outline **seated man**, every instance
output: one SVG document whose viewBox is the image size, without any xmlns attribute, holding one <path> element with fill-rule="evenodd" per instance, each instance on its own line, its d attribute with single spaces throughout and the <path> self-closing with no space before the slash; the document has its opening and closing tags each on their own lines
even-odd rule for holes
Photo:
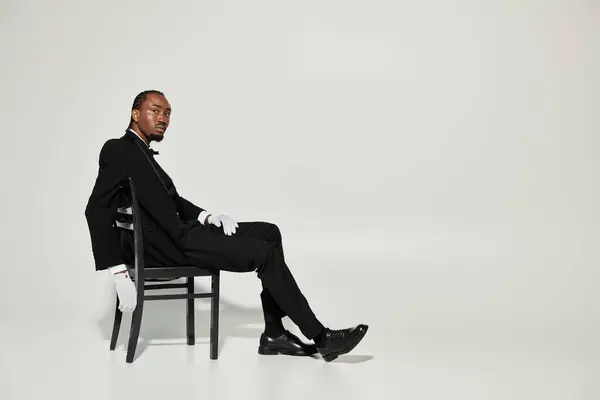
<svg viewBox="0 0 600 400">
<path fill-rule="evenodd" d="M 162 140 L 169 124 L 171 108 L 165 96 L 160 91 L 144 91 L 136 97 L 132 106 L 130 124 L 123 137 L 108 140 L 101 149 L 98 175 L 86 208 L 85 213 L 90 233 L 96 270 L 110 270 L 116 282 L 121 311 L 130 312 L 136 307 L 135 286 L 127 274 L 126 264 L 131 260 L 122 249 L 119 230 L 113 225 L 119 203 L 119 186 L 131 176 L 136 185 L 145 244 L 144 255 L 146 266 L 196 265 L 204 268 L 208 266 L 231 272 L 245 272 L 256 271 L 262 285 L 261 299 L 265 322 L 265 330 L 259 341 L 259 354 L 276 354 L 305 355 L 320 353 L 324 360 L 330 361 L 352 350 L 366 334 L 368 326 L 362 324 L 348 329 L 332 330 L 324 326 L 316 317 L 298 286 L 284 259 L 281 233 L 276 225 L 265 222 L 236 222 L 226 215 L 213 215 L 179 195 L 172 180 L 154 159 L 155 151 L 148 147 L 152 141 L 158 142 Z M 313 344 L 305 343 L 283 327 L 282 320 L 287 315 Z"/>
</svg>

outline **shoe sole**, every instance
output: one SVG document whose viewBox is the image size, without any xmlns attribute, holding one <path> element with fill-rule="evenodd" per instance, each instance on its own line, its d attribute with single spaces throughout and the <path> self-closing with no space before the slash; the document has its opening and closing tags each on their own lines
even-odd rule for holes
<svg viewBox="0 0 600 400">
<path fill-rule="evenodd" d="M 277 355 L 300 356 L 309 356 L 313 355 L 317 353 L 317 350 L 313 353 L 301 352 L 296 352 L 281 350 L 270 350 L 259 347 L 258 349 L 258 353 L 262 355 Z"/>
<path fill-rule="evenodd" d="M 351 351 L 359 344 L 366 334 L 368 330 L 368 326 L 357 339 L 347 348 L 343 350 L 338 352 L 334 352 L 326 355 L 322 355 L 323 360 L 327 362 L 330 362 L 336 359 L 341 355 L 347 354 Z"/>
</svg>

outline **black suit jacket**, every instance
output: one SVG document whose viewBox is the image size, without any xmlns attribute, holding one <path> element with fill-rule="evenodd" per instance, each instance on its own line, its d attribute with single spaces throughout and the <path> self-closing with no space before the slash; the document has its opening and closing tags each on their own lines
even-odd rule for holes
<svg viewBox="0 0 600 400">
<path fill-rule="evenodd" d="M 85 214 L 90 234 L 96 270 L 103 270 L 118 264 L 130 264 L 132 260 L 131 235 L 122 236 L 123 230 L 115 225 L 117 210 L 122 201 L 121 185 L 126 183 L 128 177 L 132 177 L 135 184 L 143 227 L 145 264 L 149 266 L 170 265 L 183 265 L 188 262 L 183 253 L 185 234 L 190 227 L 199 223 L 197 219 L 202 209 L 179 195 L 171 179 L 158 164 L 153 164 L 153 153 L 136 134 L 128 130 L 122 137 L 106 141 L 100 152 L 98 174 L 85 210 Z"/>
</svg>

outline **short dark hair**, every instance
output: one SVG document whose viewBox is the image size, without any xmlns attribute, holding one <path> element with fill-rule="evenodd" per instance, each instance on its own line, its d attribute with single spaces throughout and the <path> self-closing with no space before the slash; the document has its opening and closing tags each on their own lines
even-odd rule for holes
<svg viewBox="0 0 600 400">
<path fill-rule="evenodd" d="M 131 110 L 138 109 L 139 109 L 141 105 L 146 99 L 149 94 L 156 94 L 164 96 L 164 93 L 160 91 L 156 90 L 145 90 L 137 95 L 134 100 L 132 106 Z M 133 120 L 130 116 L 130 127 L 133 122 Z"/>
</svg>

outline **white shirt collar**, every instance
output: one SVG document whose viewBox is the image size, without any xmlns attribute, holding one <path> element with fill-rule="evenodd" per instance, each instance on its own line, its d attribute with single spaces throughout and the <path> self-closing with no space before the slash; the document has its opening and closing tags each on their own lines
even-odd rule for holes
<svg viewBox="0 0 600 400">
<path fill-rule="evenodd" d="M 132 129 L 130 128 L 128 128 L 128 132 L 129 131 L 135 134 L 143 143 L 145 145 L 148 147 L 150 147 L 139 134 Z"/>
</svg>

